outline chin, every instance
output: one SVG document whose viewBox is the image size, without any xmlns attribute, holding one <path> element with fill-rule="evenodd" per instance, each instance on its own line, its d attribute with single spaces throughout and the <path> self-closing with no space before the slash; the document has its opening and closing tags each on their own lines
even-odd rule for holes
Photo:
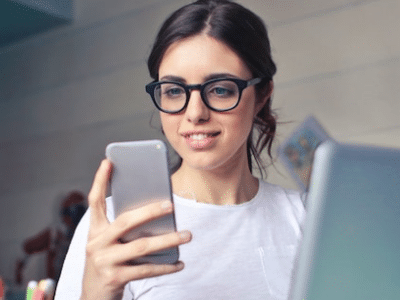
<svg viewBox="0 0 400 300">
<path fill-rule="evenodd" d="M 225 168 L 229 167 L 229 165 L 233 164 L 237 165 L 237 163 L 236 159 L 233 163 L 232 159 L 227 159 L 226 157 L 222 158 L 215 158 L 209 157 L 212 155 L 207 155 L 207 157 L 205 158 L 195 160 L 192 156 L 191 159 L 184 160 L 185 164 L 190 168 L 195 170 L 204 171 L 209 171 L 216 170 L 220 168 Z"/>
<path fill-rule="evenodd" d="M 189 168 L 202 171 L 207 171 L 212 170 L 218 167 L 219 164 L 214 163 L 210 162 L 200 162 L 186 161 L 185 163 Z"/>
</svg>

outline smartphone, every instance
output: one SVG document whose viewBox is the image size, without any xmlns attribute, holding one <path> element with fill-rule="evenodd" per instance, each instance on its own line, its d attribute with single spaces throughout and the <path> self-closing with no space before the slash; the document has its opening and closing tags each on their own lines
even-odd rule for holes
<svg viewBox="0 0 400 300">
<path fill-rule="evenodd" d="M 116 218 L 122 213 L 155 202 L 166 200 L 173 201 L 168 163 L 168 157 L 167 148 L 164 142 L 160 140 L 150 140 L 146 141 L 119 142 L 109 144 L 106 149 L 106 157 L 113 163 L 113 171 L 111 177 L 111 193 L 115 217 Z M 153 220 L 134 229 L 121 238 L 122 242 L 128 242 L 143 237 L 148 237 L 161 235 L 176 231 L 175 215 L 172 213 L 157 219 Z M 147 256 L 139 258 L 132 262 L 138 264 L 144 263 L 165 264 L 172 264 L 177 262 L 179 257 L 178 247 L 176 247 L 153 253 Z"/>
</svg>

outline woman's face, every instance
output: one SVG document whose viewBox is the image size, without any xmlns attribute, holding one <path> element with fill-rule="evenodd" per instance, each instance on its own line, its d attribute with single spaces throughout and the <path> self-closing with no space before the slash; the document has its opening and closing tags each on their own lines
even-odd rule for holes
<svg viewBox="0 0 400 300">
<path fill-rule="evenodd" d="M 243 91 L 239 105 L 231 111 L 225 112 L 216 112 L 208 109 L 202 101 L 199 90 L 193 90 L 187 107 L 182 113 L 174 114 L 160 113 L 162 126 L 166 136 L 172 146 L 182 158 L 184 164 L 196 169 L 209 170 L 221 167 L 229 167 L 240 162 L 244 159 L 247 163 L 246 144 L 247 138 L 252 127 L 254 116 L 264 103 L 256 104 L 256 95 L 254 86 L 250 86 Z M 213 77 L 231 77 L 246 80 L 252 79 L 252 75 L 249 69 L 236 53 L 223 43 L 203 34 L 173 43 L 167 50 L 161 62 L 159 70 L 159 80 L 178 80 L 186 84 L 201 84 Z"/>
</svg>

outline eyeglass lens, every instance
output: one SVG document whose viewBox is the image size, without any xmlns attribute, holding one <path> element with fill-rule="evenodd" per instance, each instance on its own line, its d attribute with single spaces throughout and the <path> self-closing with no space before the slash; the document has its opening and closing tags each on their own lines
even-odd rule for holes
<svg viewBox="0 0 400 300">
<path fill-rule="evenodd" d="M 235 82 L 227 80 L 223 80 L 215 82 L 210 82 L 204 86 L 202 96 L 207 104 L 211 107 L 218 110 L 224 110 L 229 109 L 235 106 L 239 100 L 239 88 Z M 172 112 L 181 110 L 185 106 L 187 99 L 187 95 L 185 89 L 180 85 L 172 83 L 159 83 L 154 90 L 154 97 L 158 104 L 163 110 Z"/>
</svg>

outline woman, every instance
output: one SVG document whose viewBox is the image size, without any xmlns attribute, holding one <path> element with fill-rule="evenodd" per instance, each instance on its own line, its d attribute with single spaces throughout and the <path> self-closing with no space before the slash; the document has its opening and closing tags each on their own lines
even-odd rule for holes
<svg viewBox="0 0 400 300">
<path fill-rule="evenodd" d="M 270 152 L 276 124 L 271 108 L 271 95 L 273 91 L 273 76 L 277 70 L 271 58 L 269 40 L 263 23 L 256 15 L 239 5 L 228 1 L 201 0 L 180 8 L 166 20 L 157 37 L 148 61 L 149 70 L 154 82 L 146 87 L 160 112 L 163 131 L 171 145 L 181 157 L 181 163 L 171 177 L 178 232 L 164 236 L 140 239 L 124 244 L 117 242 L 123 233 L 144 222 L 172 212 L 171 202 L 157 203 L 123 214 L 110 224 L 106 217 L 113 213 L 110 198 L 105 201 L 106 187 L 112 167 L 109 161 L 104 160 L 96 174 L 89 197 L 90 216 L 85 216 L 76 233 L 64 266 L 57 292 L 56 299 L 100 299 L 286 299 L 295 251 L 301 236 L 300 224 L 304 211 L 299 194 L 261 181 L 252 175 L 252 155 L 260 163 L 259 153 L 265 148 Z M 174 265 L 128 265 L 126 261 L 163 249 L 180 245 L 180 262 Z M 258 128 L 257 141 L 253 141 L 253 128 Z"/>
</svg>

